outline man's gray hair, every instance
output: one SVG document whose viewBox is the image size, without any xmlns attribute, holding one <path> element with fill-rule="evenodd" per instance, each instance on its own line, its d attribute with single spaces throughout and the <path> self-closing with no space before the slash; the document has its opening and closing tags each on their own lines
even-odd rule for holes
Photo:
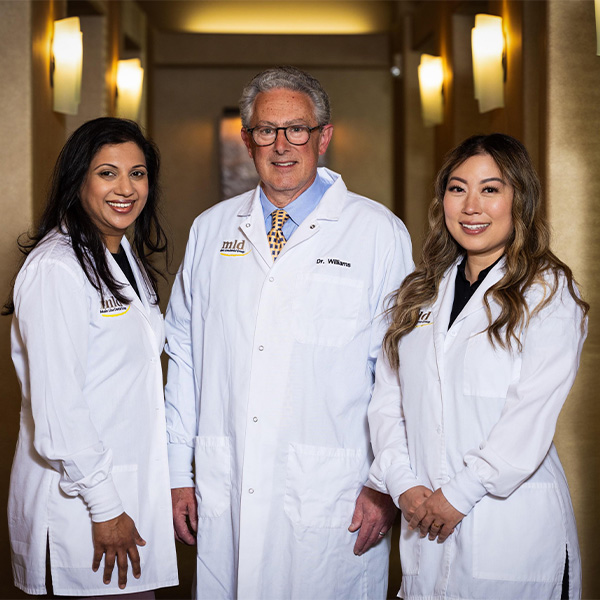
<svg viewBox="0 0 600 600">
<path fill-rule="evenodd" d="M 240 111 L 243 127 L 250 128 L 256 97 L 260 93 L 282 88 L 304 93 L 312 99 L 318 126 L 330 124 L 331 112 L 329 97 L 317 79 L 305 72 L 293 66 L 281 66 L 268 69 L 256 75 L 245 87 L 239 102 Z"/>
</svg>

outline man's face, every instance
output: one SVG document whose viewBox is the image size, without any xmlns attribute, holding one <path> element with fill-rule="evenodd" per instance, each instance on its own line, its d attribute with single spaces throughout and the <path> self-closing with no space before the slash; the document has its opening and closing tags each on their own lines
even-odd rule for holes
<svg viewBox="0 0 600 600">
<path fill-rule="evenodd" d="M 315 179 L 319 154 L 324 154 L 331 139 L 333 129 L 333 125 L 327 125 L 319 132 L 318 128 L 312 132 L 309 141 L 304 145 L 298 146 L 288 143 L 283 131 L 279 131 L 275 142 L 269 146 L 257 146 L 246 130 L 242 128 L 242 137 L 261 179 L 263 189 L 268 199 L 275 205 L 282 208 L 291 202 L 309 187 Z M 258 94 L 255 101 L 251 127 L 268 125 L 274 127 L 284 127 L 292 125 L 303 125 L 311 128 L 318 125 L 315 115 L 312 101 L 306 94 L 285 89 L 276 89 L 271 91 Z"/>
</svg>

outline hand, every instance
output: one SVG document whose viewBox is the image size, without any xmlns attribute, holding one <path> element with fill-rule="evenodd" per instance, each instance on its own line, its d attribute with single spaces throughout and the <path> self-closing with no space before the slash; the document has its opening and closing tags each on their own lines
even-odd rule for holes
<svg viewBox="0 0 600 600">
<path fill-rule="evenodd" d="M 419 485 L 409 489 L 407 491 L 400 495 L 398 501 L 400 509 L 405 519 L 410 522 L 416 510 L 426 499 L 432 495 L 433 491 L 424 486 Z"/>
<path fill-rule="evenodd" d="M 354 548 L 354 553 L 359 556 L 365 552 L 383 538 L 392 525 L 397 514 L 397 510 L 390 496 L 367 487 L 363 487 L 357 499 L 351 524 L 348 529 L 351 533 L 360 529 Z"/>
<path fill-rule="evenodd" d="M 438 489 L 425 500 L 415 511 L 409 523 L 411 529 L 419 528 L 422 538 L 429 534 L 429 540 L 435 540 L 437 536 L 439 543 L 444 542 L 453 532 L 457 524 L 463 519 L 465 515 L 457 510 L 448 502 L 440 489 Z"/>
<path fill-rule="evenodd" d="M 171 490 L 173 519 L 175 538 L 178 541 L 188 545 L 195 545 L 198 522 L 198 516 L 197 503 L 195 493 L 195 488 L 191 487 L 184 488 L 175 488 Z"/>
<path fill-rule="evenodd" d="M 95 573 L 99 568 L 102 557 L 105 553 L 105 562 L 103 580 L 105 584 L 110 584 L 116 558 L 118 569 L 118 584 L 120 589 L 126 588 L 128 567 L 127 560 L 128 555 L 131 562 L 133 575 L 136 579 L 141 576 L 140 557 L 136 546 L 144 546 L 146 543 L 139 534 L 132 519 L 124 512 L 116 518 L 103 522 L 92 522 L 92 529 L 94 552 L 92 569 Z"/>
</svg>

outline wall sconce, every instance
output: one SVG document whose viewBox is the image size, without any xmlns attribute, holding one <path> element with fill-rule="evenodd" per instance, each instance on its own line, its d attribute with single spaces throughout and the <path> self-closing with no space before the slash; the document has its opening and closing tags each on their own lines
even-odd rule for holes
<svg viewBox="0 0 600 600">
<path fill-rule="evenodd" d="M 80 27 L 80 21 L 78 17 L 65 18 L 54 22 L 54 34 L 52 46 L 51 73 L 50 79 L 53 90 L 53 111 L 71 115 L 77 114 L 81 96 L 82 57 L 83 53 L 82 34 Z"/>
<path fill-rule="evenodd" d="M 498 108 L 504 107 L 504 90 L 505 72 L 503 63 L 504 53 L 504 37 L 502 27 L 502 17 L 481 14 L 477 14 L 475 18 L 475 26 L 472 30 L 472 51 L 475 97 L 479 103 L 479 111 L 483 113 Z"/>
<path fill-rule="evenodd" d="M 418 74 L 421 102 L 422 114 L 424 125 L 429 126 L 440 125 L 443 121 L 443 82 L 444 76 L 442 58 L 426 54 L 422 54 L 420 64 L 418 68 Z"/>
<path fill-rule="evenodd" d="M 597 55 L 600 55 L 600 0 L 595 0 L 595 20 L 596 24 L 597 42 Z"/>
<path fill-rule="evenodd" d="M 128 60 L 119 60 L 117 70 L 117 99 L 116 110 L 118 116 L 134 120 L 138 120 L 141 104 L 143 83 L 144 69 L 142 68 L 140 59 L 130 59 Z"/>
</svg>

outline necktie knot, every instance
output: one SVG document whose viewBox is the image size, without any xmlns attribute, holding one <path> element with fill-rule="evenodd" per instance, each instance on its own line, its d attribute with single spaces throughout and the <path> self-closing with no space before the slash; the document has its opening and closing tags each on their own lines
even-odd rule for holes
<svg viewBox="0 0 600 600">
<path fill-rule="evenodd" d="M 277 258 L 286 242 L 286 239 L 283 234 L 282 229 L 284 224 L 289 218 L 287 212 L 282 209 L 277 209 L 271 213 L 272 221 L 272 226 L 267 235 L 270 250 L 274 260 Z"/>
</svg>

